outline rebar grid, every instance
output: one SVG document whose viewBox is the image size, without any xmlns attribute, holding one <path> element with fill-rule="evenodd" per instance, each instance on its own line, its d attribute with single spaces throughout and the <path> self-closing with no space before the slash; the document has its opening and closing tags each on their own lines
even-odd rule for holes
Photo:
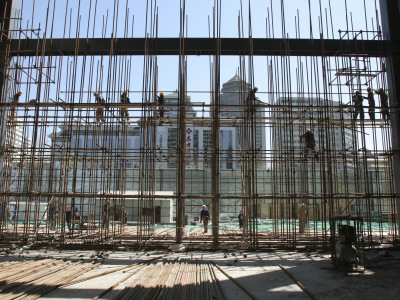
<svg viewBox="0 0 400 300">
<path fill-rule="evenodd" d="M 56 9 L 62 5 L 49 0 L 41 25 L 35 22 L 35 8 L 29 18 L 25 9 L 26 1 L 21 0 L 19 8 L 13 11 L 9 0 L 1 7 L 1 129 L 0 234 L 2 240 L 24 242 L 31 240 L 75 246 L 112 246 L 126 244 L 136 247 L 165 247 L 173 243 L 186 243 L 189 248 L 210 247 L 216 248 L 239 247 L 255 249 L 312 245 L 327 247 L 329 243 L 329 217 L 342 214 L 356 215 L 365 218 L 364 241 L 371 246 L 395 242 L 398 238 L 398 197 L 395 159 L 398 151 L 393 145 L 393 139 L 397 140 L 397 101 L 389 88 L 388 65 L 389 46 L 383 38 L 378 7 L 374 1 L 362 1 L 365 24 L 353 23 L 353 14 L 345 6 L 346 28 L 336 28 L 331 1 L 314 1 L 306 14 L 297 10 L 293 23 L 295 40 L 308 37 L 311 51 L 303 56 L 292 55 L 298 49 L 290 44 L 288 25 L 283 2 L 270 1 L 266 7 L 266 37 L 272 44 L 280 39 L 278 51 L 258 58 L 260 50 L 253 38 L 251 1 L 241 1 L 237 19 L 237 41 L 249 41 L 245 52 L 231 49 L 238 59 L 236 75 L 228 82 L 222 82 L 227 47 L 221 34 L 224 6 L 221 0 L 211 1 L 211 15 L 208 20 L 208 41 L 215 42 L 205 55 L 200 50 L 195 54 L 209 57 L 209 90 L 189 90 L 188 80 L 193 74 L 188 71 L 192 59 L 186 46 L 189 42 L 186 0 L 180 0 L 178 47 L 171 46 L 178 72 L 178 86 L 160 91 L 158 58 L 168 52 L 157 52 L 160 13 L 157 0 L 147 0 L 145 11 L 145 32 L 142 53 L 136 54 L 134 47 L 121 49 L 119 38 L 134 42 L 134 18 L 127 0 L 123 6 L 116 0 L 105 15 L 97 15 L 101 8 L 97 1 L 77 2 L 78 7 L 65 3 L 63 32 L 58 31 Z M 203 203 L 209 206 L 212 230 L 210 236 L 188 226 L 197 220 Z M 358 90 L 365 98 L 367 86 L 372 88 L 375 107 L 366 98 L 360 106 L 353 97 Z M 135 63 L 138 57 L 143 60 L 141 90 L 134 90 L 132 82 L 140 72 Z M 98 39 L 107 43 L 108 54 L 98 54 L 88 39 Z M 75 42 L 73 54 L 59 48 L 58 38 Z M 324 42 L 338 45 L 356 45 L 332 55 Z M 256 90 L 261 61 L 266 81 L 265 88 Z M 315 135 L 315 146 L 309 146 L 301 137 L 308 129 Z M 84 5 L 89 5 L 88 16 L 77 15 L 75 26 L 73 16 Z M 390 96 L 387 109 L 379 93 L 373 93 L 380 88 Z M 239 212 L 243 210 L 243 228 L 239 230 L 235 223 Z M 311 29 L 306 34 L 301 23 L 306 15 Z M 364 42 L 378 50 L 371 54 L 361 46 Z M 203 102 L 191 101 L 190 96 L 200 96 L 210 99 Z M 320 46 L 314 54 L 313 41 Z M 231 218 L 231 222 L 224 224 L 224 218 Z M 87 16 L 87 29 L 82 28 Z M 161 91 L 166 99 L 160 101 Z"/>
</svg>

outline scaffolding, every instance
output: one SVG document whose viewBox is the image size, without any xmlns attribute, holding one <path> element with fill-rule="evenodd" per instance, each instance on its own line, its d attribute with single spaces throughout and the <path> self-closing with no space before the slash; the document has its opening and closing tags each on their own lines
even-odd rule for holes
<svg viewBox="0 0 400 300">
<path fill-rule="evenodd" d="M 208 22 L 208 37 L 196 38 L 188 36 L 188 12 L 186 0 L 179 0 L 179 38 L 159 37 L 159 5 L 156 0 L 146 0 L 144 37 L 134 36 L 134 15 L 128 1 L 113 1 L 105 14 L 97 1 L 58 4 L 49 0 L 45 14 L 31 13 L 28 1 L 5 0 L 1 5 L 1 45 L 0 220 L 0 243 L 32 243 L 65 247 L 104 247 L 161 248 L 182 243 L 189 249 L 263 249 L 315 247 L 329 249 L 331 218 L 340 214 L 363 218 L 362 239 L 366 246 L 373 247 L 398 242 L 398 186 L 400 182 L 398 158 L 398 100 L 393 83 L 396 77 L 396 60 L 395 37 L 388 39 L 379 16 L 389 14 L 386 1 L 358 1 L 363 8 L 356 19 L 345 1 L 343 7 L 331 8 L 331 1 L 311 1 L 306 14 L 297 9 L 294 19 L 294 30 L 288 30 L 291 19 L 285 17 L 284 1 L 266 4 L 265 37 L 253 37 L 252 1 L 240 1 L 235 38 L 222 37 L 224 2 L 220 0 L 211 1 Z M 187 83 L 193 75 L 190 65 L 192 57 L 208 57 L 209 75 L 209 86 L 204 90 L 190 90 Z M 160 89 L 159 57 L 168 57 L 177 68 L 177 86 Z M 205 235 L 198 223 L 202 204 L 210 209 L 212 231 Z M 231 56 L 237 57 L 237 69 L 231 80 L 224 82 L 221 76 L 227 68 L 224 59 Z M 345 29 L 334 27 L 334 17 L 339 9 L 346 16 Z M 141 89 L 134 89 L 132 82 L 142 72 Z M 258 76 L 264 77 L 265 87 L 257 89 Z M 204 102 L 191 101 L 191 96 L 203 95 Z M 309 24 L 309 32 L 303 33 L 306 19 Z M 238 226 L 238 214 L 243 218 L 243 226 Z M 136 59 L 142 59 L 141 68 L 135 65 Z"/>
</svg>

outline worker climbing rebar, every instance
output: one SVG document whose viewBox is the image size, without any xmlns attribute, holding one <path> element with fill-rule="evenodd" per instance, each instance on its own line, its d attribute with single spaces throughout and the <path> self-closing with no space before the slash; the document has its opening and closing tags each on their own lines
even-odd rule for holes
<svg viewBox="0 0 400 300">
<path fill-rule="evenodd" d="M 375 120 L 375 104 L 374 95 L 370 87 L 367 87 L 367 97 L 363 97 L 363 99 L 367 99 L 368 101 L 369 108 L 368 111 L 369 116 L 371 120 Z"/>
<path fill-rule="evenodd" d="M 104 113 L 104 108 L 102 107 L 98 107 L 96 111 L 96 122 L 105 122 Z M 105 100 L 104 99 L 98 92 L 94 92 L 93 95 L 95 96 L 95 100 L 97 104 L 101 104 L 103 105 L 105 104 Z"/>
<path fill-rule="evenodd" d="M 249 108 L 245 108 L 245 113 L 247 113 L 249 117 L 255 113 L 255 109 L 254 104 L 255 106 L 256 102 L 258 99 L 255 95 L 259 88 L 255 87 L 254 88 L 250 90 L 247 96 L 246 101 L 246 106 Z"/>
<path fill-rule="evenodd" d="M 157 101 L 158 107 L 159 117 L 162 118 L 164 117 L 164 95 L 161 91 L 160 96 L 157 97 Z"/>
<path fill-rule="evenodd" d="M 255 88 L 251 89 L 248 95 L 248 100 L 253 101 L 257 100 L 257 97 L 255 95 L 258 90 L 258 88 L 257 87 L 253 87 Z"/>
<path fill-rule="evenodd" d="M 354 107 L 354 111 L 353 120 L 354 122 L 357 118 L 359 113 L 360 113 L 360 119 L 363 120 L 364 120 L 364 113 L 362 104 L 363 100 L 363 98 L 360 93 L 360 91 L 356 91 L 354 95 L 353 93 L 352 100 Z"/>
<path fill-rule="evenodd" d="M 308 152 L 311 151 L 314 155 L 314 157 L 317 161 L 319 158 L 318 153 L 315 149 L 316 144 L 314 135 L 311 131 L 310 129 L 306 129 L 306 133 L 301 136 L 300 137 L 300 141 L 302 141 L 304 137 L 305 141 L 305 148 L 304 152 L 305 160 L 307 160 L 308 156 Z"/>
<path fill-rule="evenodd" d="M 388 96 L 381 87 L 377 90 L 374 92 L 380 96 L 380 100 L 381 112 L 383 119 L 388 120 L 390 120 L 389 108 L 388 103 Z"/>
<path fill-rule="evenodd" d="M 121 107 L 120 111 L 121 115 L 121 119 L 122 123 L 125 119 L 128 121 L 129 121 L 129 116 L 128 109 L 125 107 Z M 120 100 L 121 104 L 128 104 L 130 103 L 130 99 L 128 97 L 128 92 L 126 89 L 121 95 Z"/>
<path fill-rule="evenodd" d="M 12 99 L 12 104 L 17 104 L 19 103 L 19 99 L 20 97 L 23 93 L 24 92 L 20 91 L 14 95 Z M 15 119 L 16 115 L 16 108 L 15 106 L 11 108 L 11 118 L 12 120 Z"/>
</svg>

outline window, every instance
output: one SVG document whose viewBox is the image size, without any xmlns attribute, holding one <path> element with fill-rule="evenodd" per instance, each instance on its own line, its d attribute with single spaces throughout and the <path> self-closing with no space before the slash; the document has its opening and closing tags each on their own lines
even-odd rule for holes
<svg viewBox="0 0 400 300">
<path fill-rule="evenodd" d="M 167 148 L 170 149 L 177 148 L 177 128 L 170 128 L 168 129 L 168 133 Z"/>
<path fill-rule="evenodd" d="M 204 130 L 203 133 L 203 140 L 204 158 L 204 168 L 208 168 L 210 167 L 210 163 L 211 145 L 211 130 Z"/>
<path fill-rule="evenodd" d="M 168 167 L 171 168 L 175 168 L 176 166 L 176 150 L 177 146 L 178 132 L 177 128 L 168 128 L 168 131 L 167 148 L 172 150 L 168 151 L 168 158 L 167 156 L 168 162 Z"/>
<path fill-rule="evenodd" d="M 204 130 L 203 133 L 203 148 L 206 149 L 211 149 L 211 130 Z"/>
<path fill-rule="evenodd" d="M 197 158 L 198 156 L 199 140 L 199 132 L 198 130 L 194 130 L 193 133 L 193 140 L 194 158 Z"/>
</svg>

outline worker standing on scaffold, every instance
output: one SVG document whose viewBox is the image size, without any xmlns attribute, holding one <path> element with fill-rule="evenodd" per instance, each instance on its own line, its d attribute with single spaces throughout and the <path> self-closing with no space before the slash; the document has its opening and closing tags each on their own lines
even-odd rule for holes
<svg viewBox="0 0 400 300">
<path fill-rule="evenodd" d="M 371 120 L 375 120 L 375 104 L 374 95 L 370 87 L 367 87 L 367 97 L 363 97 L 363 99 L 367 99 L 368 101 L 369 106 L 368 113 Z"/>
<path fill-rule="evenodd" d="M 356 91 L 354 95 L 353 93 L 352 100 L 352 101 L 354 105 L 354 111 L 353 120 L 354 122 L 357 118 L 359 113 L 360 113 L 360 119 L 363 120 L 364 120 L 364 113 L 362 105 L 363 99 L 359 91 Z"/>
<path fill-rule="evenodd" d="M 314 152 L 314 157 L 317 161 L 319 158 L 317 151 L 315 149 L 316 144 L 314 135 L 311 131 L 310 129 L 306 129 L 306 133 L 301 136 L 300 137 L 300 143 L 303 139 L 304 137 L 305 141 L 305 159 L 306 161 L 308 157 L 308 153 L 310 150 L 313 154 Z"/>
<path fill-rule="evenodd" d="M 380 96 L 381 110 L 381 112 L 383 119 L 388 120 L 390 120 L 390 117 L 388 105 L 388 95 L 384 92 L 382 88 L 380 88 L 374 92 Z"/>
<path fill-rule="evenodd" d="M 96 114 L 96 120 L 99 124 L 99 122 L 103 122 L 105 121 L 104 116 L 104 108 L 102 107 L 98 108 L 97 107 Z M 105 100 L 104 99 L 98 92 L 94 92 L 93 95 L 95 96 L 95 100 L 97 104 L 101 104 L 103 105 L 105 104 Z"/>
<path fill-rule="evenodd" d="M 11 103 L 13 104 L 17 104 L 19 103 L 19 99 L 20 97 L 23 93 L 24 92 L 20 91 L 14 95 Z M 16 115 L 16 107 L 12 107 L 11 110 L 11 118 L 12 120 L 15 119 Z"/>
<path fill-rule="evenodd" d="M 128 91 L 125 90 L 121 95 L 120 100 L 121 104 L 128 104 L 130 103 L 130 99 L 128 97 Z M 129 116 L 128 109 L 125 107 L 121 107 L 120 111 L 121 115 L 121 121 L 123 122 L 125 118 L 129 121 Z"/>
</svg>

